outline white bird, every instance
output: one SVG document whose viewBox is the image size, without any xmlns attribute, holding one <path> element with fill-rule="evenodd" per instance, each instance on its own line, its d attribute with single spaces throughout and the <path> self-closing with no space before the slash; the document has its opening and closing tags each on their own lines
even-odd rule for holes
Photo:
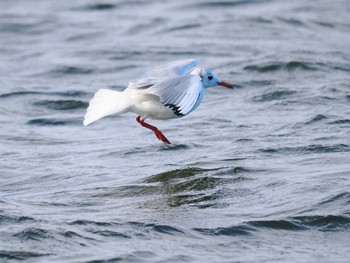
<svg viewBox="0 0 350 263">
<path fill-rule="evenodd" d="M 122 92 L 113 90 L 103 89 L 98 90 L 90 102 L 84 121 L 85 126 L 90 124 L 103 117 L 114 114 L 122 114 L 128 112 L 132 112 L 138 115 L 136 120 L 140 125 L 153 131 L 158 139 L 165 143 L 170 144 L 169 140 L 155 127 L 145 122 L 146 118 L 163 120 L 182 117 L 187 115 L 197 108 L 202 101 L 206 88 L 219 85 L 229 88 L 233 88 L 233 86 L 225 82 L 219 80 L 217 76 L 211 71 L 205 68 L 195 67 L 200 63 L 194 59 L 188 59 L 186 60 L 178 60 L 159 66 L 148 72 L 135 82 L 129 83 L 128 87 Z"/>
</svg>

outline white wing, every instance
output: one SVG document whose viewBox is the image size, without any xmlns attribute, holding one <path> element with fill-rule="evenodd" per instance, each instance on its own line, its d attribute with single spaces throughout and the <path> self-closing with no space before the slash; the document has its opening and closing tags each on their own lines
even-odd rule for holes
<svg viewBox="0 0 350 263">
<path fill-rule="evenodd" d="M 197 75 L 192 74 L 168 79 L 157 84 L 147 89 L 144 93 L 155 95 L 159 97 L 163 105 L 173 110 L 174 113 L 179 116 L 183 116 L 186 115 L 196 108 L 200 103 L 203 97 L 205 89 L 202 84 L 201 78 Z"/>
<path fill-rule="evenodd" d="M 142 77 L 135 82 L 129 83 L 128 88 L 147 88 L 151 86 L 161 82 L 167 79 L 185 75 L 194 67 L 200 63 L 196 59 L 187 59 L 185 60 L 178 60 L 170 62 L 166 64 L 161 65 L 142 75 Z"/>
</svg>

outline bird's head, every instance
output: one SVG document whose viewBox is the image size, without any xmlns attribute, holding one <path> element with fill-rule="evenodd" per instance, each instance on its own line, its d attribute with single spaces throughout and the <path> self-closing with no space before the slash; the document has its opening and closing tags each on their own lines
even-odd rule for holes
<svg viewBox="0 0 350 263">
<path fill-rule="evenodd" d="M 201 68 L 199 74 L 202 79 L 203 86 L 206 88 L 211 87 L 218 86 L 222 86 L 224 87 L 233 89 L 233 86 L 230 84 L 219 80 L 219 78 L 210 70 L 209 69 Z"/>
</svg>

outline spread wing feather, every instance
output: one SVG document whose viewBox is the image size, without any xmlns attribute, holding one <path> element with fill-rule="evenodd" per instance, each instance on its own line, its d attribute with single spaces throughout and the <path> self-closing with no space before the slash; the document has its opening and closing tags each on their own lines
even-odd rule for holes
<svg viewBox="0 0 350 263">
<path fill-rule="evenodd" d="M 143 74 L 141 78 L 134 82 L 129 83 L 128 87 L 129 89 L 134 88 L 147 88 L 163 81 L 167 79 L 182 76 L 188 73 L 193 68 L 199 64 L 198 60 L 192 59 L 188 59 L 184 60 L 178 60 L 170 62 L 166 64 L 161 65 L 144 74 Z"/>
<path fill-rule="evenodd" d="M 195 107 L 199 105 L 198 100 L 203 97 L 204 90 L 201 79 L 198 75 L 186 75 L 177 77 L 165 80 L 147 89 L 146 93 L 155 95 L 159 97 L 163 105 L 172 109 L 174 113 L 180 116 L 186 115 L 192 111 Z"/>
</svg>

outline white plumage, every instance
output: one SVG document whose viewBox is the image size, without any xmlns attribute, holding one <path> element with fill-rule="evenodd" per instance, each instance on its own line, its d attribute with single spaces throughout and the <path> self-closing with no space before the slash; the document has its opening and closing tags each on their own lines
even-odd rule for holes
<svg viewBox="0 0 350 263">
<path fill-rule="evenodd" d="M 187 115 L 198 107 L 203 98 L 206 88 L 219 85 L 232 88 L 230 84 L 219 81 L 215 74 L 209 70 L 204 68 L 194 68 L 199 64 L 197 60 L 192 59 L 174 61 L 157 67 L 146 73 L 137 81 L 129 83 L 128 87 L 122 92 L 104 89 L 100 89 L 94 96 L 89 105 L 84 121 L 84 125 L 88 125 L 97 120 L 106 116 L 114 114 L 120 114 L 128 112 L 135 112 L 138 116 L 136 120 L 143 126 L 153 131 L 158 139 L 166 143 L 170 143 L 162 133 L 155 127 L 145 122 L 146 118 L 157 119 L 168 119 L 181 117 Z"/>
</svg>

